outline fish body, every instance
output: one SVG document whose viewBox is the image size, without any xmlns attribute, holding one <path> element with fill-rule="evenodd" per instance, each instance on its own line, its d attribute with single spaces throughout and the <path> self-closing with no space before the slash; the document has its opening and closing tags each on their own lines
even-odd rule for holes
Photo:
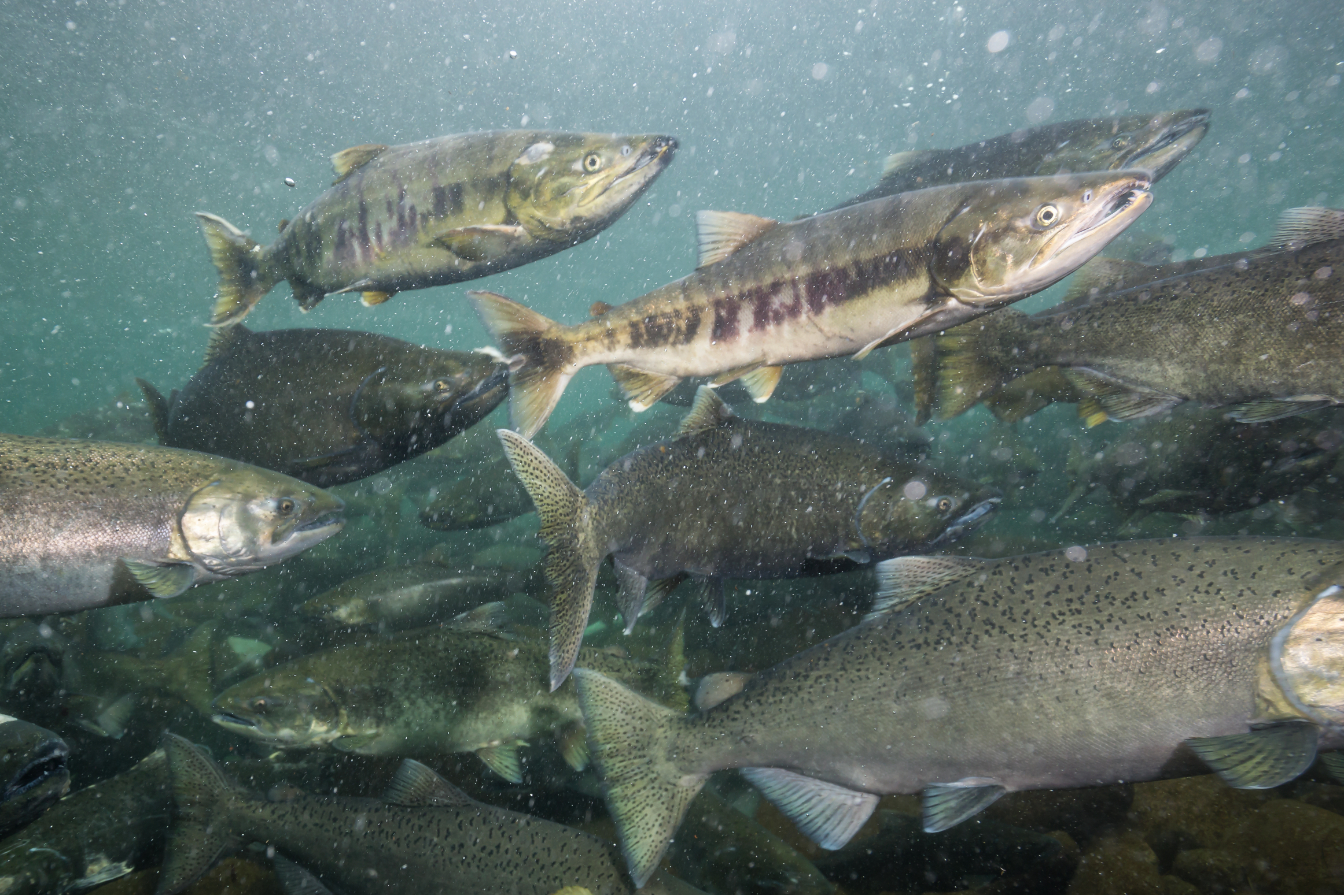
<svg viewBox="0 0 1344 895">
<path fill-rule="evenodd" d="M 589 615 L 598 566 L 608 554 L 613 557 L 621 586 L 620 603 L 628 630 L 656 599 L 647 592 L 650 580 L 665 582 L 689 575 L 706 587 L 712 621 L 721 621 L 723 610 L 716 592 L 724 579 L 776 578 L 844 571 L 867 561 L 924 550 L 953 539 L 983 521 L 998 503 L 997 493 L 916 462 L 890 457 L 859 442 L 810 429 L 741 420 L 709 389 L 704 387 L 676 437 L 642 448 L 612 463 L 582 492 L 538 449 L 509 430 L 499 430 L 506 452 L 541 513 L 541 538 L 549 547 L 543 566 L 552 585 L 552 686 L 558 686 L 570 672 Z"/>
<path fill-rule="evenodd" d="M 522 583 L 505 574 L 485 571 L 458 572 L 429 563 L 416 563 L 411 565 L 379 569 L 353 578 L 304 602 L 298 609 L 302 615 L 334 625 L 351 626 L 373 625 L 393 630 L 427 624 L 437 619 L 446 621 L 459 613 L 488 602 L 502 600 L 509 596 L 513 585 Z"/>
<path fill-rule="evenodd" d="M 914 557 L 890 561 L 885 604 L 870 620 L 750 678 L 740 693 L 696 715 L 682 716 L 652 704 L 594 672 L 576 671 L 590 743 L 636 882 L 651 866 L 676 828 L 687 803 L 711 771 L 737 767 L 822 847 L 840 848 L 861 826 L 884 793 L 923 793 L 925 830 L 943 830 L 976 813 L 1006 791 L 1087 786 L 1199 772 L 1198 754 L 1234 785 L 1256 788 L 1278 785 L 1304 771 L 1317 752 L 1340 743 L 1343 590 L 1333 584 L 1344 574 L 1344 544 L 1290 539 L 1209 538 L 1134 541 L 996 560 Z"/>
<path fill-rule="evenodd" d="M 534 510 L 531 500 L 512 473 L 505 458 L 497 457 L 490 463 L 477 468 L 476 474 L 461 477 L 438 488 L 436 496 L 421 509 L 419 516 L 420 523 L 430 529 L 440 531 L 464 531 L 495 526 Z"/>
<path fill-rule="evenodd" d="M 1085 276 L 1075 288 L 1075 298 L 1030 317 L 1006 308 L 937 337 L 926 359 L 937 372 L 924 374 L 925 382 L 937 382 L 920 400 L 944 418 L 957 415 L 1016 379 L 1052 366 L 1084 397 L 1078 409 L 1090 424 L 1108 419 L 1134 419 L 1190 400 L 1209 407 L 1231 407 L 1234 419 L 1255 423 L 1344 402 L 1344 369 L 1332 361 L 1344 351 L 1344 276 L 1344 210 L 1311 208 L 1289 210 L 1274 244 L 1265 249 L 1173 265 L 1174 271 L 1134 264 L 1126 274 L 1123 262 L 1107 261 L 1101 268 L 1106 277 L 1121 269 L 1120 289 L 1094 291 Z"/>
<path fill-rule="evenodd" d="M 595 236 L 623 214 L 671 161 L 677 141 L 667 136 L 568 133 L 518 130 L 453 135 L 399 146 L 366 145 L 345 150 L 332 158 L 339 180 L 282 226 L 278 240 L 263 248 L 218 216 L 197 213 L 221 283 L 211 325 L 237 324 L 277 282 L 288 280 L 303 310 L 310 310 L 329 293 L 362 292 L 365 304 L 378 304 L 399 291 L 454 283 L 503 271 L 550 255 Z"/>
<path fill-rule="evenodd" d="M 877 186 L 842 204 L 841 208 L 882 197 L 942 184 L 1003 178 L 1128 169 L 1149 170 L 1154 184 L 1168 173 L 1202 140 L 1208 129 L 1209 110 L 1197 109 L 1163 112 L 1152 115 L 1131 115 L 1050 123 L 947 150 L 915 150 L 893 154 L 887 159 L 884 174 Z"/>
<path fill-rule="evenodd" d="M 40 815 L 69 790 L 70 776 L 66 763 L 69 749 L 60 737 L 45 728 L 0 713 L 0 837 L 8 836 Z"/>
<path fill-rule="evenodd" d="M 203 751 L 171 733 L 165 737 L 178 820 L 171 832 L 157 895 L 175 895 L 200 876 L 223 854 L 248 842 L 264 842 L 287 861 L 276 863 L 279 874 L 309 880 L 309 892 L 319 884 L 350 895 L 412 893 L 466 895 L 551 895 L 567 886 L 582 886 L 595 895 L 632 895 L 634 890 L 621 868 L 619 854 L 612 845 L 586 833 L 550 821 L 476 802 L 418 762 L 404 761 L 383 800 L 296 794 L 275 802 L 252 793 L 226 777 Z"/>
<path fill-rule="evenodd" d="M 199 453 L 162 447 L 0 435 L 0 617 L 72 611 L 181 593 L 193 584 L 244 574 L 287 559 L 337 533 L 342 528 L 342 501 L 324 491 L 274 472 Z"/>
<path fill-rule="evenodd" d="M 548 417 L 571 377 L 585 365 L 607 364 L 636 410 L 644 410 L 688 376 L 719 376 L 719 383 L 742 377 L 758 402 L 774 390 L 782 364 L 845 355 L 864 356 L 875 348 L 945 328 L 1041 290 L 1076 269 L 1137 218 L 1151 201 L 1148 176 L 1141 171 L 1003 180 L 945 186 L 899 195 L 787 223 L 724 213 L 700 213 L 702 266 L 695 273 L 574 326 L 563 326 L 493 293 L 472 293 L 478 311 L 511 362 L 511 412 L 515 429 L 530 438 Z"/>
<path fill-rule="evenodd" d="M 324 488 L 358 480 L 437 447 L 484 418 L 507 394 L 507 367 L 485 353 L 441 351 L 379 335 L 354 331 L 295 329 L 253 333 L 240 325 L 216 332 L 203 368 L 167 401 L 145 382 L 140 383 L 156 413 L 161 444 L 224 456 L 272 469 Z"/>
<path fill-rule="evenodd" d="M 313 653 L 266 670 L 223 691 L 214 702 L 215 723 L 275 748 L 331 748 L 352 753 L 431 757 L 460 752 L 474 752 L 504 776 L 521 780 L 517 752 L 520 743 L 558 732 L 562 737 L 581 720 L 573 685 L 550 692 L 545 641 L 537 637 L 504 637 L 493 633 L 460 631 L 447 626 L 418 629 Z M 584 652 L 585 658 L 618 678 L 648 686 L 659 686 L 653 667 L 594 650 Z M 571 754 L 566 757 L 574 764 L 584 764 Z"/>
</svg>

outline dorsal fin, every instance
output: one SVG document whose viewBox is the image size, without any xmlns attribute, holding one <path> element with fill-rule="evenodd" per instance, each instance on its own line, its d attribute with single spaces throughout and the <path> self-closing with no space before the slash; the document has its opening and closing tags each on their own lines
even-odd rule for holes
<svg viewBox="0 0 1344 895">
<path fill-rule="evenodd" d="M 155 432 L 160 444 L 167 444 L 168 438 L 168 423 L 171 404 L 169 399 L 165 399 L 162 395 L 153 385 L 142 379 L 136 378 L 136 382 L 143 393 Z"/>
<path fill-rule="evenodd" d="M 1280 216 L 1277 229 L 1270 242 L 1271 247 L 1295 251 L 1320 242 L 1344 238 L 1344 210 L 1319 207 L 1299 207 L 1285 210 Z"/>
<path fill-rule="evenodd" d="M 590 307 L 589 312 L 591 317 L 599 317 L 611 311 L 613 306 L 603 301 L 594 301 Z"/>
<path fill-rule="evenodd" d="M 699 253 L 698 267 L 704 267 L 722 260 L 775 226 L 778 221 L 743 213 L 702 210 L 696 216 Z"/>
<path fill-rule="evenodd" d="M 333 183 L 338 183 L 345 179 L 357 168 L 371 161 L 390 147 L 382 144 L 363 144 L 348 148 L 334 154 L 331 159 L 337 178 Z"/>
<path fill-rule="evenodd" d="M 231 349 L 241 339 L 251 335 L 251 331 L 241 324 L 213 329 L 205 353 L 202 369 L 209 365 Z"/>
<path fill-rule="evenodd" d="M 1095 257 L 1078 269 L 1074 275 L 1063 301 L 1067 302 L 1076 299 L 1091 297 L 1093 294 L 1113 290 L 1119 283 L 1142 277 L 1144 272 L 1151 269 L 1148 265 L 1121 259 L 1102 257 Z"/>
<path fill-rule="evenodd" d="M 389 804 L 410 807 L 442 806 L 451 807 L 473 807 L 477 804 L 468 796 L 422 763 L 406 758 L 399 767 L 383 796 L 383 800 Z"/>
<path fill-rule="evenodd" d="M 690 410 L 679 426 L 677 433 L 678 438 L 718 428 L 734 417 L 733 410 L 708 386 L 702 385 L 697 390 L 695 399 Z"/>
<path fill-rule="evenodd" d="M 891 154 L 885 158 L 881 178 L 886 179 L 894 174 L 921 162 L 936 151 L 933 150 L 910 150 Z"/>
<path fill-rule="evenodd" d="M 285 229 L 289 224 L 290 220 L 286 218 L 279 220 L 277 228 L 278 232 L 283 233 Z"/>
</svg>

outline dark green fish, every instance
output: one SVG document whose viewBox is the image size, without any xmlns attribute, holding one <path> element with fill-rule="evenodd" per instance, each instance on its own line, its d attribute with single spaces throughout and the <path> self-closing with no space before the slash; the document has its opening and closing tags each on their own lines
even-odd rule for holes
<svg viewBox="0 0 1344 895">
<path fill-rule="evenodd" d="M 710 388 L 704 387 L 675 437 L 640 449 L 614 462 L 582 491 L 536 447 L 512 431 L 498 430 L 506 453 L 542 516 L 540 537 L 549 547 L 543 566 L 554 590 L 551 605 L 551 687 L 559 687 L 573 667 L 589 614 L 599 565 L 608 554 L 614 557 L 626 629 L 686 575 L 698 580 L 713 623 L 723 620 L 723 579 L 791 577 L 845 571 L 872 560 L 925 550 L 952 540 L 981 523 L 998 504 L 997 493 L 918 463 L 888 456 L 861 443 L 815 430 L 738 419 Z"/>
<path fill-rule="evenodd" d="M 59 736 L 41 727 L 0 713 L 0 837 L 7 836 L 39 816 L 68 791 L 71 777 L 66 765 L 69 749 Z"/>
<path fill-rule="evenodd" d="M 450 619 L 462 612 L 487 603 L 506 599 L 515 588 L 522 589 L 523 577 L 490 570 L 460 572 L 430 563 L 415 563 L 406 566 L 386 567 L 353 578 L 304 602 L 298 609 L 302 615 L 329 625 L 352 626 L 372 625 L 387 630 L 398 630 Z"/>
<path fill-rule="evenodd" d="M 163 447 L 0 435 L 0 617 L 64 612 L 180 594 L 193 584 L 241 575 L 283 561 L 336 534 L 343 526 L 341 501 L 333 495 L 276 472 L 194 452 Z"/>
<path fill-rule="evenodd" d="M 1018 177 L 1128 169 L 1149 171 L 1153 184 L 1166 175 L 1200 142 L 1208 130 L 1209 110 L 1195 109 L 1108 118 L 1066 121 L 1037 126 L 948 150 L 911 150 L 888 156 L 879 185 L 837 207 L 842 208 L 895 194 L 950 183 Z"/>
<path fill-rule="evenodd" d="M 507 394 L 507 367 L 486 353 L 442 351 L 367 332 L 299 329 L 253 333 L 240 325 L 216 332 L 202 369 L 167 401 L 148 383 L 138 380 L 154 412 L 161 444 L 220 455 L 272 469 L 324 488 L 358 480 L 437 447 L 484 418 Z"/>
<path fill-rule="evenodd" d="M 211 325 L 223 326 L 239 322 L 276 283 L 287 279 L 300 306 L 309 311 L 330 293 L 361 292 L 365 306 L 381 303 L 397 292 L 463 281 L 502 271 L 545 257 L 591 238 L 619 219 L 670 162 L 678 142 L 667 136 L 569 133 L 519 130 L 453 135 L 400 146 L 362 145 L 337 153 L 332 159 L 338 178 L 333 186 L 281 227 L 279 240 L 263 248 L 217 215 L 197 213 L 221 283 Z"/>
<path fill-rule="evenodd" d="M 1151 780 L 1213 769 L 1234 787 L 1270 788 L 1295 779 L 1322 750 L 1344 745 L 1344 588 L 1344 543 L 1291 539 L 1212 538 L 1135 541 L 993 560 L 903 556 L 879 566 L 879 608 L 867 621 L 752 677 L 737 694 L 698 714 L 684 716 L 644 699 L 595 671 L 575 671 L 593 757 L 634 878 L 639 883 L 656 864 L 696 792 L 713 771 L 736 767 L 821 847 L 839 849 L 862 827 L 884 793 L 923 793 L 923 829 L 938 833 L 976 814 L 1007 791 Z"/>
<path fill-rule="evenodd" d="M 471 292 L 478 313 L 511 361 L 511 421 L 529 439 L 550 415 L 572 376 L 585 366 L 606 364 L 635 410 L 645 410 L 687 377 L 713 376 L 717 385 L 740 378 L 757 402 L 769 399 L 786 363 L 849 355 L 861 359 L 874 349 L 949 327 L 1044 289 L 1075 270 L 1132 223 L 1151 203 L 1150 178 L 1142 171 L 998 180 L 938 187 L 890 197 L 787 223 L 734 213 L 700 212 L 700 268 L 690 275 L 581 323 L 563 326 L 504 297 L 487 292 Z"/>
<path fill-rule="evenodd" d="M 1231 409 L 1230 416 L 1241 422 L 1261 422 L 1344 402 L 1344 366 L 1334 361 L 1344 352 L 1344 210 L 1301 208 L 1285 212 L 1276 237 L 1268 248 L 1173 265 L 1174 270 L 1108 260 L 1090 277 L 1081 272 L 1069 301 L 1031 316 L 1006 308 L 938 336 L 922 354 L 925 363 L 923 405 L 943 418 L 955 417 L 1019 377 L 1052 368 L 1082 397 L 1078 413 L 1091 425 L 1110 419 L 1128 420 L 1152 414 L 1186 401 Z M 1118 270 L 1120 288 L 1112 289 Z M 1107 285 L 1093 287 L 1099 276 Z"/>
<path fill-rule="evenodd" d="M 542 736 L 557 736 L 566 761 L 580 769 L 586 762 L 580 715 L 573 685 L 550 692 L 546 643 L 541 636 L 504 636 L 490 631 L 467 631 L 451 625 L 400 632 L 393 636 L 317 652 L 271 668 L 224 691 L 215 699 L 213 720 L 225 728 L 275 748 L 329 748 L 361 754 L 433 757 L 460 752 L 475 752 L 492 770 L 515 783 L 522 779 L 518 747 Z M 662 687 L 659 668 L 589 649 L 583 659 L 617 678 L 646 687 Z"/>
<path fill-rule="evenodd" d="M 252 793 L 228 778 L 203 751 L 177 735 L 165 734 L 177 819 L 171 833 L 156 895 L 176 895 L 207 871 L 219 858 L 249 842 L 264 842 L 277 853 L 277 873 L 290 891 L 320 892 L 319 884 L 349 895 L 411 895 L 551 895 L 566 887 L 581 886 L 594 895 L 633 895 L 634 890 L 622 872 L 616 847 L 588 834 L 550 821 L 476 802 L 419 762 L 403 761 L 382 800 L 298 794 L 274 802 Z M 672 879 L 644 890 L 654 895 L 694 891 Z"/>
<path fill-rule="evenodd" d="M 171 810 L 171 795 L 167 757 L 159 749 L 125 772 L 66 796 L 33 822 L 0 843 L 0 893 L 7 895 L 62 895 L 67 892 L 87 890 L 157 863 Z"/>
</svg>

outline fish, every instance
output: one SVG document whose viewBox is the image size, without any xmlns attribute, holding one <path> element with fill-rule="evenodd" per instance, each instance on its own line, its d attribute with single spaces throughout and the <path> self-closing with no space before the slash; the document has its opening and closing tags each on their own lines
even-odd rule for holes
<svg viewBox="0 0 1344 895">
<path fill-rule="evenodd" d="M 40 438 L 0 433 L 0 617 L 66 612 L 180 594 L 195 584 L 234 577 L 281 562 L 335 535 L 343 527 L 342 502 L 331 494 L 275 472 L 200 453 L 157 446 Z"/>
<path fill-rule="evenodd" d="M 1337 308 L 1344 296 L 1344 255 L 1344 210 L 1299 207 L 1283 213 L 1277 235 L 1264 250 L 1199 259 L 1199 266 L 1172 271 L 1108 260 L 1099 270 L 1104 279 L 1118 269 L 1138 284 L 1095 290 L 1085 268 L 1062 304 L 1030 316 L 1008 307 L 934 337 L 932 349 L 923 348 L 921 411 L 944 419 L 956 416 L 1018 378 L 1052 368 L 1080 395 L 1079 415 L 1091 426 L 1109 419 L 1130 420 L 1157 413 L 1189 400 L 1205 407 L 1225 407 L 1238 422 L 1264 422 L 1344 402 L 1344 370 L 1330 360 L 1344 350 L 1344 316 Z"/>
<path fill-rule="evenodd" d="M 172 808 L 168 761 L 161 748 L 123 772 L 65 796 L 32 823 L 0 842 L 0 891 L 8 895 L 56 895 L 89 889 L 157 863 Z"/>
<path fill-rule="evenodd" d="M 1329 410 L 1252 425 L 1235 422 L 1219 410 L 1178 409 L 1171 413 L 1138 420 L 1118 432 L 1116 439 L 1088 457 L 1076 448 L 1070 457 L 1071 492 L 1061 514 L 1092 488 L 1102 488 L 1130 526 L 1152 512 L 1209 515 L 1233 513 L 1291 495 L 1331 472 L 1344 445 L 1344 416 Z"/>
<path fill-rule="evenodd" d="M 550 632 L 551 689 L 559 687 L 573 667 L 590 612 L 599 564 L 611 554 L 620 587 L 619 604 L 629 633 L 638 618 L 687 575 L 695 579 L 715 627 L 724 617 L 724 578 L 781 578 L 846 571 L 877 559 L 928 549 L 951 541 L 985 521 L 1000 501 L 997 493 L 919 463 L 888 456 L 859 442 L 811 429 L 742 420 L 708 387 L 703 387 L 676 435 L 616 460 L 582 492 L 538 448 L 514 432 L 501 428 L 499 435 L 512 466 L 538 508 L 546 554 L 542 565 L 552 588 Z"/>
<path fill-rule="evenodd" d="M 715 376 L 717 385 L 741 378 L 757 403 L 770 398 L 785 363 L 847 355 L 860 359 L 876 348 L 946 328 L 1042 290 L 1075 270 L 1133 222 L 1151 204 L 1150 177 L 1141 171 L 962 183 L 907 193 L 787 223 L 727 212 L 699 212 L 700 266 L 694 273 L 584 322 L 567 327 L 493 292 L 469 292 L 482 320 L 510 362 L 510 411 L 514 429 L 530 439 L 551 413 L 572 376 L 585 365 L 606 364 L 635 410 L 645 410 L 688 376 Z"/>
<path fill-rule="evenodd" d="M 287 279 L 302 310 L 312 310 L 326 295 L 359 292 L 366 307 L 382 303 L 398 292 L 459 282 L 507 270 L 556 253 L 594 237 L 624 214 L 671 162 L 678 142 L 670 136 L 571 133 L 516 129 L 453 135 L 397 146 L 366 144 L 344 150 L 331 157 L 337 178 L 331 187 L 280 227 L 279 239 L 264 248 L 216 214 L 196 213 L 220 281 L 210 326 L 238 324 L 275 284 Z"/>
<path fill-rule="evenodd" d="M 385 567 L 355 577 L 302 603 L 297 610 L 308 619 L 339 626 L 375 626 L 391 630 L 420 626 L 436 620 L 448 620 L 459 613 L 483 604 L 507 598 L 514 589 L 522 589 L 523 581 L 518 576 L 486 570 L 459 572 L 429 563 L 416 563 L 404 566 Z"/>
<path fill-rule="evenodd" d="M 441 445 L 481 420 L 507 396 L 507 367 L 487 353 L 443 351 L 371 333 L 318 329 L 287 329 L 255 333 L 238 324 L 214 332 L 203 366 L 183 387 L 166 399 L 149 383 L 137 379 L 152 410 L 161 445 L 216 454 L 278 471 L 319 487 L 330 487 L 367 477 Z"/>
<path fill-rule="evenodd" d="M 39 429 L 35 434 L 43 437 L 78 438 L 117 442 L 152 443 L 155 438 L 152 420 L 148 408 L 139 397 L 133 397 L 130 392 L 122 392 L 104 404 L 68 416 L 57 422 Z"/>
<path fill-rule="evenodd" d="M 879 599 L 867 621 L 751 677 L 736 695 L 689 717 L 653 703 L 593 670 L 575 670 L 591 751 L 635 883 L 652 870 L 698 789 L 712 771 L 735 767 L 822 849 L 839 849 L 864 825 L 884 793 L 922 794 L 922 829 L 940 833 L 977 814 L 1005 792 L 1147 780 L 1213 771 L 1235 788 L 1270 788 L 1297 778 L 1322 750 L 1339 747 L 1344 709 L 1340 657 L 1344 639 L 1344 543 L 1303 539 L 1193 538 L 1130 541 L 988 560 L 946 556 L 898 557 L 879 566 Z"/>
<path fill-rule="evenodd" d="M 390 636 L 320 651 L 272 667 L 223 691 L 214 700 L 212 720 L 227 730 L 277 749 L 329 748 L 348 753 L 429 758 L 472 751 L 496 774 L 516 784 L 522 781 L 520 746 L 544 736 L 555 736 L 566 761 L 578 770 L 588 763 L 574 686 L 550 692 L 547 650 L 542 636 L 510 636 L 494 630 L 464 630 L 452 624 L 400 632 Z M 583 656 L 615 677 L 652 688 L 672 686 L 658 667 L 589 649 Z"/>
<path fill-rule="evenodd" d="M 882 177 L 876 186 L 836 207 L 840 208 L 904 192 L 951 183 L 1056 174 L 1140 169 L 1148 171 L 1154 184 L 1165 176 L 1199 144 L 1209 129 L 1210 112 L 1206 108 L 1058 122 L 1022 129 L 1008 134 L 947 150 L 910 150 L 887 156 Z"/>
<path fill-rule="evenodd" d="M 592 835 L 550 821 L 477 802 L 416 760 L 403 760 L 382 799 L 294 794 L 273 802 L 229 779 L 203 750 L 171 732 L 164 737 L 178 818 L 170 832 L 157 895 L 177 895 L 209 869 L 219 858 L 249 842 L 265 842 L 276 854 L 276 872 L 289 891 L 321 892 L 325 887 L 351 895 L 366 893 L 452 893 L 456 895 L 494 895 L 500 891 L 524 895 L 551 895 L 569 886 L 582 886 L 595 895 L 632 895 L 634 889 L 621 870 L 619 854 L 612 845 Z M 650 895 L 697 891 L 670 877 L 654 883 Z"/>
<path fill-rule="evenodd" d="M 46 729 L 6 714 L 0 714 L 0 786 L 0 837 L 8 836 L 46 811 L 70 789 L 70 776 L 67 764 L 69 749 L 63 739 Z"/>
</svg>

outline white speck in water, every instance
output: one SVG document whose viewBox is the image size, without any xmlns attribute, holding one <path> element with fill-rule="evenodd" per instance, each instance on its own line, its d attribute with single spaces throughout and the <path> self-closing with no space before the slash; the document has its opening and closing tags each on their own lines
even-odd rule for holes
<svg viewBox="0 0 1344 895">
<path fill-rule="evenodd" d="M 1240 243 L 1244 244 L 1248 244 L 1256 238 L 1256 234 L 1252 231 L 1246 231 L 1238 238 Z"/>
<path fill-rule="evenodd" d="M 245 407 L 250 410 L 255 408 L 255 403 L 251 400 L 245 401 Z"/>
<path fill-rule="evenodd" d="M 1087 559 L 1087 552 L 1085 548 L 1081 546 L 1075 545 L 1065 549 L 1065 557 L 1071 561 L 1081 562 Z"/>
</svg>

